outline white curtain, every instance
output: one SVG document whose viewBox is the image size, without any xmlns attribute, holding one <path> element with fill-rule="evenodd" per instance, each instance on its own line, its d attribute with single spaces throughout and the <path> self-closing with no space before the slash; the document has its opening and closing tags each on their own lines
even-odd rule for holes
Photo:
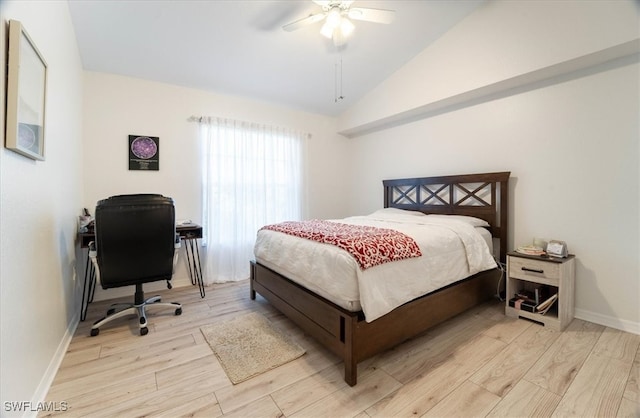
<svg viewBox="0 0 640 418">
<path fill-rule="evenodd" d="M 258 229 L 267 224 L 290 220 L 301 220 L 303 215 L 304 159 L 308 134 L 286 129 L 246 122 L 212 117 L 198 117 L 202 145 L 203 191 L 203 233 L 204 257 L 203 274 L 205 283 L 235 281 L 249 278 L 249 263 L 253 258 L 253 248 Z"/>
</svg>

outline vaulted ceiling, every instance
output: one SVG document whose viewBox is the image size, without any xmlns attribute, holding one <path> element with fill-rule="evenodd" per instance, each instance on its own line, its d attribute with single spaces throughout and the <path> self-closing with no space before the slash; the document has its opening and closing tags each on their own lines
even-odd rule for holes
<svg viewBox="0 0 640 418">
<path fill-rule="evenodd" d="M 484 2 L 486 0 L 442 0 L 376 1 L 356 0 L 352 6 L 396 10 L 395 21 L 388 25 L 354 20 L 355 30 L 345 47 L 337 48 L 319 33 L 322 23 L 316 23 L 291 32 L 284 31 L 281 26 L 322 10 L 320 6 L 309 0 L 268 1 L 180 0 L 68 0 L 84 70 L 117 74 L 231 95 L 241 96 L 326 115 L 337 115 L 357 101 Z"/>
</svg>

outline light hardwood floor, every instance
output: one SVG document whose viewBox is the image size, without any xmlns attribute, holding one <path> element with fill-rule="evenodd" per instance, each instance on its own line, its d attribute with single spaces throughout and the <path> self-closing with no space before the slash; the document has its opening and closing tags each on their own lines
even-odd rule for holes
<svg viewBox="0 0 640 418">
<path fill-rule="evenodd" d="M 489 303 L 459 316 L 393 349 L 360 364 L 358 384 L 351 388 L 343 382 L 343 368 L 338 358 L 318 345 L 260 297 L 255 302 L 249 299 L 248 281 L 207 287 L 206 298 L 201 299 L 195 287 L 160 292 L 165 300 L 183 302 L 183 315 L 174 317 L 172 310 L 150 310 L 148 335 L 139 337 L 136 319 L 122 319 L 103 328 L 97 337 L 88 337 L 91 323 L 102 316 L 110 302 L 97 302 L 90 305 L 87 320 L 79 325 L 47 397 L 47 402 L 66 402 L 67 412 L 46 412 L 39 416 L 58 415 L 70 417 L 171 417 L 186 416 L 209 417 L 380 417 L 399 416 L 452 417 L 536 416 L 589 417 L 640 417 L 640 336 L 575 319 L 564 332 L 555 332 L 525 320 L 506 318 L 502 303 Z M 295 338 L 308 352 L 301 358 L 235 386 L 230 383 L 200 331 L 201 326 L 249 311 L 260 312 Z"/>
</svg>

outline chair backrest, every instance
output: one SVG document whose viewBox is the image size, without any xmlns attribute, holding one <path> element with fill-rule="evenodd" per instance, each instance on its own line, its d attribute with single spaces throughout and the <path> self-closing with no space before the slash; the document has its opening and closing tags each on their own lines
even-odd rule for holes
<svg viewBox="0 0 640 418">
<path fill-rule="evenodd" d="M 140 194 L 136 195 L 121 195 L 98 201 L 95 212 L 95 225 L 97 260 L 102 288 L 110 288 L 171 279 L 173 272 L 173 262 L 175 239 L 175 210 L 173 200 L 167 197 L 151 194 Z"/>
</svg>

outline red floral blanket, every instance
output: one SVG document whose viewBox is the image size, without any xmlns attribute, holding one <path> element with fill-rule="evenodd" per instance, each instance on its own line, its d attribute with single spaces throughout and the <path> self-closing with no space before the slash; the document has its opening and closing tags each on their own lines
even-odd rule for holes
<svg viewBox="0 0 640 418">
<path fill-rule="evenodd" d="M 309 221 L 290 221 L 266 226 L 260 229 L 271 230 L 323 243 L 334 245 L 349 252 L 357 261 L 362 270 L 388 262 L 422 256 L 420 250 L 414 239 L 396 230 L 369 226 L 353 225 L 321 220 L 311 220 Z"/>
</svg>

